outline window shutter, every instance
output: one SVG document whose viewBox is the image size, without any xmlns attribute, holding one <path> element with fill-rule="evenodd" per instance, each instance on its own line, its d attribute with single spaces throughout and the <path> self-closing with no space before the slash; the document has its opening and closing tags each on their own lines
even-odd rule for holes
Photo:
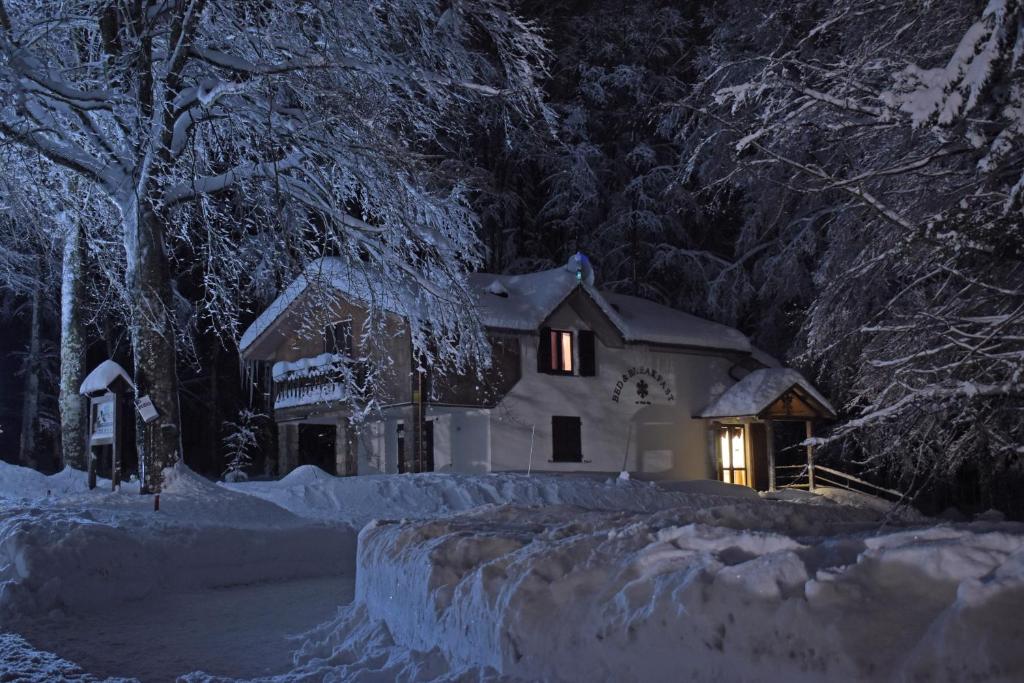
<svg viewBox="0 0 1024 683">
<path fill-rule="evenodd" d="M 559 462 L 582 462 L 581 426 L 581 421 L 580 417 L 562 416 L 552 416 L 552 460 Z"/>
<path fill-rule="evenodd" d="M 551 345 L 551 328 L 545 327 L 540 329 L 537 353 L 537 368 L 539 373 L 550 373 L 552 368 Z"/>
<path fill-rule="evenodd" d="M 593 331 L 587 330 L 580 330 L 578 333 L 579 357 L 579 372 L 580 376 L 595 376 L 596 372 L 595 343 L 595 335 Z"/>
</svg>

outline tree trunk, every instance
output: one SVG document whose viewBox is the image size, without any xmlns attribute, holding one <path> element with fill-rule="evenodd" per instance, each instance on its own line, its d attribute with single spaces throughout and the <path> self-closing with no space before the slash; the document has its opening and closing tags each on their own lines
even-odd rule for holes
<svg viewBox="0 0 1024 683">
<path fill-rule="evenodd" d="M 85 345 L 81 314 L 85 291 L 83 279 L 84 243 L 81 224 L 76 220 L 70 218 L 64 240 L 61 291 L 60 387 L 59 401 L 61 428 L 61 463 L 82 470 L 87 468 L 87 448 L 88 412 L 86 408 L 86 399 L 78 392 L 85 375 Z"/>
<path fill-rule="evenodd" d="M 31 308 L 30 339 L 29 347 L 25 363 L 25 387 L 23 400 L 19 455 L 20 461 L 23 466 L 35 468 L 36 464 L 35 453 L 38 422 L 39 388 L 39 371 L 41 348 L 40 292 L 41 286 L 37 284 L 33 288 L 30 304 Z"/>
<path fill-rule="evenodd" d="M 131 305 L 131 333 L 137 396 L 149 395 L 160 417 L 145 426 L 139 461 L 144 492 L 160 493 L 163 481 L 163 469 L 174 465 L 180 457 L 180 425 L 171 285 L 163 249 L 164 236 L 162 220 L 145 202 L 124 206 L 125 245 L 128 259 L 127 280 Z"/>
</svg>

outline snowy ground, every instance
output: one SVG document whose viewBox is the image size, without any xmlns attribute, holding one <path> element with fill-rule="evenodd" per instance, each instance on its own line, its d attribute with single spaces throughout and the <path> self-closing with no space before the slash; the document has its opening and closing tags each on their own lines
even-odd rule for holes
<svg viewBox="0 0 1024 683">
<path fill-rule="evenodd" d="M 85 491 L 79 472 L 48 477 L 0 465 L 0 626 L 21 635 L 0 638 L 0 663 L 32 680 L 128 676 L 156 682 L 194 671 L 187 680 L 258 679 L 277 682 L 332 680 L 1024 680 L 1024 619 L 1024 525 L 991 522 L 943 526 L 911 515 L 896 516 L 856 496 L 788 493 L 768 498 L 714 481 L 661 485 L 596 477 L 501 475 L 476 476 L 410 475 L 339 479 L 307 466 L 278 481 L 214 485 L 181 468 L 172 477 L 156 514 L 148 497 Z"/>
</svg>

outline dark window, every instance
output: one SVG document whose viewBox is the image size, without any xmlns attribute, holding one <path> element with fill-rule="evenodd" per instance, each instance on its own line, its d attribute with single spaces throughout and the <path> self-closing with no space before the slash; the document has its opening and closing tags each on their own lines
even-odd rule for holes
<svg viewBox="0 0 1024 683">
<path fill-rule="evenodd" d="M 549 328 L 542 328 L 538 346 L 538 371 L 550 374 L 565 374 L 570 375 L 574 373 L 573 335 L 572 331 L 553 330 Z"/>
<path fill-rule="evenodd" d="M 557 462 L 582 462 L 581 425 L 580 417 L 560 416 L 552 416 L 552 459 Z"/>
<path fill-rule="evenodd" d="M 580 376 L 595 376 L 596 372 L 595 339 L 595 333 L 589 330 L 581 330 L 578 332 L 579 356 L 579 372 Z"/>
<path fill-rule="evenodd" d="M 351 357 L 353 349 L 352 328 L 352 324 L 351 320 L 346 320 L 334 324 L 328 327 L 325 333 L 325 353 L 339 354 Z"/>
</svg>

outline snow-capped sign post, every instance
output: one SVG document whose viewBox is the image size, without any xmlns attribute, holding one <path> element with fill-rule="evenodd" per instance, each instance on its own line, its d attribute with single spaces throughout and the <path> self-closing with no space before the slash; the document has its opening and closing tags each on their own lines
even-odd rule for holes
<svg viewBox="0 0 1024 683">
<path fill-rule="evenodd" d="M 135 391 L 135 386 L 122 366 L 110 359 L 99 364 L 85 379 L 80 388 L 80 394 L 90 397 L 88 480 L 90 489 L 95 488 L 97 475 L 97 461 L 109 448 L 110 456 L 110 474 L 112 490 L 116 490 L 120 482 L 125 416 L 124 405 L 129 393 Z"/>
</svg>

